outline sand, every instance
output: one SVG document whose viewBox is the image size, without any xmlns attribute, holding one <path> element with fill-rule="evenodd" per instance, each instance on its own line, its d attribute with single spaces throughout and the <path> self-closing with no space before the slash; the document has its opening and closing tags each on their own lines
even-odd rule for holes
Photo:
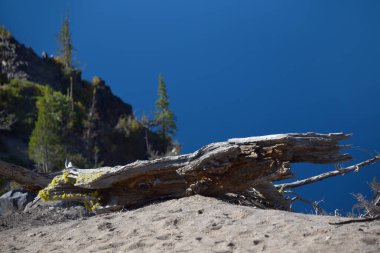
<svg viewBox="0 0 380 253">
<path fill-rule="evenodd" d="M 0 231 L 0 252 L 283 252 L 380 252 L 380 221 L 342 225 L 331 225 L 327 223 L 346 220 L 340 217 L 307 215 L 273 210 L 262 210 L 249 207 L 230 204 L 217 199 L 199 196 L 194 196 L 175 200 L 171 200 L 147 206 L 134 210 L 88 217 L 77 217 L 50 221 L 39 218 L 40 222 L 24 222 L 28 218 L 27 214 L 20 215 L 18 225 L 4 222 Z M 48 212 L 56 212 L 54 209 Z"/>
</svg>

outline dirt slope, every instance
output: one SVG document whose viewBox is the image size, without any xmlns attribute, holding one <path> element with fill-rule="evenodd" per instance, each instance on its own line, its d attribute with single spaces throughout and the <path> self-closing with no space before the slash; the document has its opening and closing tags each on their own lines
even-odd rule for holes
<svg viewBox="0 0 380 253">
<path fill-rule="evenodd" d="M 249 207 L 232 205 L 213 198 L 199 196 L 177 199 L 147 206 L 136 210 L 71 220 L 62 218 L 61 220 L 55 218 L 55 222 L 49 222 L 47 218 L 42 222 L 20 222 L 28 218 L 27 214 L 21 215 L 19 226 L 14 224 L 3 228 L 0 233 L 0 252 L 283 252 L 380 252 L 380 221 L 350 224 L 338 226 L 328 224 L 328 222 L 344 220 L 343 218 L 300 214 L 270 210 L 260 210 Z M 46 222 L 51 225 L 41 225 Z"/>
</svg>

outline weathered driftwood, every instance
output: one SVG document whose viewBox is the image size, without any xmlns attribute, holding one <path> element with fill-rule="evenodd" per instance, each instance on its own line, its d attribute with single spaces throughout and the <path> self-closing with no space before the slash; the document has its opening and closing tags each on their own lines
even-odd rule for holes
<svg viewBox="0 0 380 253">
<path fill-rule="evenodd" d="M 29 189 L 33 191 L 38 191 L 44 188 L 50 183 L 51 179 L 45 176 L 32 171 L 17 165 L 12 164 L 4 162 L 0 160 L 0 175 L 5 176 L 3 177 L 9 178 L 23 185 L 24 187 Z"/>
<path fill-rule="evenodd" d="M 223 142 L 210 144 L 193 153 L 184 155 L 167 157 L 150 161 L 138 161 L 124 166 L 108 167 L 93 169 L 81 169 L 72 167 L 63 171 L 61 175 L 54 178 L 47 187 L 40 191 L 39 196 L 46 200 L 64 200 L 81 201 L 94 211 L 114 210 L 144 204 L 155 200 L 171 198 L 178 198 L 194 194 L 200 194 L 210 196 L 224 196 L 228 193 L 240 194 L 246 192 L 254 193 L 252 201 L 261 205 L 286 210 L 290 209 L 291 200 L 287 199 L 280 193 L 282 189 L 295 187 L 310 182 L 314 182 L 332 175 L 345 173 L 375 162 L 379 157 L 351 167 L 294 183 L 284 184 L 274 186 L 272 182 L 292 177 L 289 164 L 296 162 L 325 163 L 340 163 L 351 159 L 350 155 L 341 153 L 341 149 L 350 146 L 344 145 L 337 145 L 339 141 L 351 136 L 343 133 L 328 134 L 306 133 L 296 133 L 234 139 Z M 1 162 L 0 167 L 0 174 L 5 175 L 28 186 L 33 189 L 38 189 L 47 185 L 49 181 L 46 176 L 41 176 L 30 171 L 25 171 L 18 167 L 8 167 L 11 165 Z M 9 168 L 16 168 L 17 173 L 10 175 Z"/>
<path fill-rule="evenodd" d="M 150 201 L 166 198 L 177 198 L 195 194 L 218 196 L 228 193 L 240 193 L 252 187 L 268 202 L 272 203 L 274 208 L 289 210 L 291 203 L 282 196 L 271 182 L 292 177 L 290 170 L 290 163 L 297 162 L 324 163 L 339 163 L 351 159 L 350 155 L 340 153 L 341 149 L 349 146 L 339 146 L 338 142 L 351 136 L 342 133 L 328 134 L 306 133 L 302 134 L 296 133 L 234 139 L 223 142 L 210 144 L 191 154 L 163 158 L 151 161 L 138 161 L 124 166 L 106 167 L 95 169 L 85 169 L 71 168 L 65 171 L 62 176 L 58 177 L 46 188 L 40 192 L 40 196 L 45 199 L 56 199 L 77 200 L 85 202 L 91 208 L 99 211 L 105 207 L 117 209 L 127 206 L 141 205 Z"/>
</svg>

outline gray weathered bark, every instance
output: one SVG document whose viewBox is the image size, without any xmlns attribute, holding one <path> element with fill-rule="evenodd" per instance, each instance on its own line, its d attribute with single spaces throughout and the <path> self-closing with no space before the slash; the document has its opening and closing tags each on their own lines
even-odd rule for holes
<svg viewBox="0 0 380 253">
<path fill-rule="evenodd" d="M 193 153 L 179 156 L 166 157 L 150 161 L 138 161 L 123 166 L 107 167 L 92 169 L 69 168 L 65 170 L 47 186 L 49 181 L 46 177 L 22 168 L 0 162 L 0 174 L 10 177 L 34 189 L 46 188 L 40 191 L 39 196 L 46 200 L 58 200 L 56 199 L 82 201 L 91 209 L 98 212 L 145 204 L 151 201 L 170 198 L 179 198 L 194 194 L 200 194 L 210 196 L 223 196 L 227 193 L 234 193 L 239 194 L 248 190 L 255 192 L 261 205 L 284 210 L 290 210 L 290 200 L 286 199 L 277 189 L 291 188 L 297 186 L 299 182 L 273 186 L 272 182 L 293 177 L 290 168 L 291 163 L 300 162 L 321 163 L 340 163 L 351 159 L 350 154 L 340 153 L 342 149 L 350 146 L 345 145 L 338 145 L 338 142 L 351 136 L 343 133 L 326 134 L 310 133 L 293 133 L 255 137 L 231 139 L 225 142 L 213 143 L 208 145 Z M 333 172 L 310 180 L 315 181 L 343 172 Z M 373 163 L 380 158 L 375 159 L 356 165 L 360 167 Z M 348 172 L 357 168 L 352 166 L 343 171 Z M 300 184 L 308 183 L 310 179 L 306 179 Z M 14 168 L 17 173 L 10 173 Z"/>
<path fill-rule="evenodd" d="M 124 166 L 106 167 L 95 169 L 84 169 L 72 168 L 67 170 L 64 176 L 54 185 L 45 189 L 43 197 L 49 199 L 55 199 L 66 198 L 83 201 L 100 211 L 99 206 L 93 205 L 96 199 L 102 207 L 108 206 L 115 209 L 127 206 L 141 205 L 150 201 L 166 198 L 178 198 L 193 194 L 199 194 L 211 196 L 218 196 L 228 193 L 235 193 L 242 192 L 252 187 L 259 192 L 266 201 L 272 204 L 275 208 L 289 210 L 289 202 L 277 191 L 271 182 L 292 177 L 289 163 L 298 162 L 325 163 L 337 163 L 349 160 L 351 158 L 349 154 L 341 154 L 341 149 L 349 146 L 339 146 L 338 142 L 351 136 L 342 133 L 328 134 L 307 133 L 301 134 L 284 134 L 245 138 L 231 139 L 225 142 L 212 143 L 193 153 L 185 155 L 167 157 L 150 161 L 138 161 Z"/>
</svg>

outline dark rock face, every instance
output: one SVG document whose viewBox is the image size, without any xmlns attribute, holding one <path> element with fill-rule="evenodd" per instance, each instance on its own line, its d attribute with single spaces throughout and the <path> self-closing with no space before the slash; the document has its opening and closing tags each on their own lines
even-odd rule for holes
<svg viewBox="0 0 380 253">
<path fill-rule="evenodd" d="M 53 58 L 45 57 L 47 58 L 41 58 L 30 48 L 28 48 L 18 42 L 13 38 L 8 39 L 0 37 L 0 56 L 1 58 L 0 73 L 10 79 L 19 79 L 28 80 L 33 82 L 51 86 L 55 90 L 62 90 L 62 84 L 67 82 L 59 64 L 56 63 Z"/>
<path fill-rule="evenodd" d="M 20 190 L 12 190 L 4 194 L 0 197 L 0 216 L 5 216 L 10 214 L 16 211 L 20 211 L 24 209 L 27 204 L 32 201 L 33 201 L 36 196 L 36 195 L 32 193 L 22 189 L 18 189 Z"/>
<path fill-rule="evenodd" d="M 64 140 L 66 148 L 73 154 L 77 154 L 87 160 L 86 167 L 98 166 L 102 164 L 111 166 L 124 164 L 139 160 L 148 158 L 146 139 L 148 136 L 151 147 L 160 154 L 164 153 L 170 144 L 168 140 L 161 138 L 155 133 L 141 128 L 128 137 L 116 128 L 121 117 L 133 117 L 132 106 L 122 101 L 119 97 L 115 96 L 105 82 L 99 78 L 98 82 L 91 83 L 82 79 L 80 70 L 72 71 L 69 75 L 64 73 L 62 66 L 57 60 L 44 54 L 41 58 L 30 48 L 25 47 L 12 37 L 6 38 L 0 36 L 0 86 L 11 86 L 9 79 L 18 79 L 49 86 L 54 90 L 69 95 L 68 89 L 72 87 L 74 101 L 82 104 L 81 124 Z M 23 166 L 33 167 L 33 162 L 29 160 L 27 151 L 29 139 L 34 127 L 38 112 L 35 103 L 39 94 L 38 89 L 33 86 L 24 86 L 20 91 L 20 99 L 5 108 L 0 108 L 0 123 L 3 116 L 15 114 L 18 120 L 6 131 L 0 129 L 0 147 L 0 159 Z M 3 92 L 3 97 L 9 97 L 7 93 Z M 28 116 L 29 120 L 19 120 Z"/>
<path fill-rule="evenodd" d="M 123 165 L 138 160 L 144 160 L 148 158 L 146 142 L 146 138 L 148 135 L 149 143 L 155 151 L 161 154 L 165 152 L 170 143 L 167 139 L 160 138 L 156 133 L 149 131 L 146 132 L 143 128 L 138 129 L 128 136 L 126 136 L 120 131 L 116 127 L 121 117 L 133 116 L 132 107 L 126 104 L 119 98 L 113 95 L 110 88 L 102 81 L 95 86 L 89 118 L 90 126 L 86 134 L 92 146 L 96 146 L 99 150 L 99 160 L 103 161 L 109 166 Z M 92 151 L 92 156 L 94 155 Z"/>
<path fill-rule="evenodd" d="M 132 115 L 132 106 L 123 102 L 120 98 L 113 95 L 111 90 L 109 86 L 102 82 L 96 86 L 96 91 L 94 92 L 93 101 L 95 105 L 95 112 L 98 116 L 101 121 L 106 123 L 113 127 L 115 127 L 118 122 L 120 116 L 125 115 L 125 116 Z"/>
<path fill-rule="evenodd" d="M 132 107 L 128 104 L 124 103 L 120 98 L 114 96 L 111 91 L 110 87 L 107 86 L 103 80 L 95 85 L 92 98 L 92 102 L 89 111 L 89 125 L 85 133 L 85 141 L 87 144 L 87 156 L 94 158 L 96 153 L 97 159 L 111 166 L 119 164 L 125 164 L 140 159 L 144 159 L 146 156 L 146 152 L 145 147 L 140 148 L 136 148 L 134 144 L 127 140 L 125 136 L 114 130 L 121 116 L 127 116 L 132 115 Z M 137 151 L 131 156 L 125 154 L 125 147 L 134 146 Z M 144 136 L 142 134 L 138 136 L 143 140 Z"/>
</svg>

